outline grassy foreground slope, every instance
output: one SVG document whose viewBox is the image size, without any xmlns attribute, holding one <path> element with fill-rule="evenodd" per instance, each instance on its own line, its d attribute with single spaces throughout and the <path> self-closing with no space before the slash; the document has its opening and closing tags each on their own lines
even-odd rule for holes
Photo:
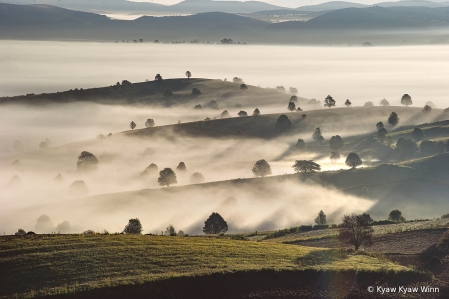
<svg viewBox="0 0 449 299">
<path fill-rule="evenodd" d="M 363 255 L 353 254 L 337 250 L 267 243 L 198 237 L 137 236 L 123 235 L 97 235 L 93 236 L 77 235 L 33 235 L 20 237 L 0 237 L 0 268 L 3 273 L 8 273 L 7 277 L 0 280 L 0 298 L 19 297 L 30 297 L 54 294 L 69 294 L 102 288 L 106 289 L 121 285 L 129 286 L 155 283 L 181 277 L 189 277 L 206 278 L 215 273 L 229 273 L 246 272 L 257 273 L 261 271 L 287 271 L 291 273 L 318 274 L 351 270 L 362 276 L 391 278 L 399 276 L 410 281 L 431 279 L 428 275 L 390 262 Z M 171 288 L 176 288 L 176 284 L 171 284 Z"/>
</svg>

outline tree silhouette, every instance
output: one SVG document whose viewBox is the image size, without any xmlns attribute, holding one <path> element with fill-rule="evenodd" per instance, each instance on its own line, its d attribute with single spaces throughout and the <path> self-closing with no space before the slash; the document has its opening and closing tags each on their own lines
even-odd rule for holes
<svg viewBox="0 0 449 299">
<path fill-rule="evenodd" d="M 398 113 L 392 112 L 391 113 L 388 119 L 388 123 L 394 127 L 395 126 L 399 123 L 399 118 L 397 114 Z"/>
<path fill-rule="evenodd" d="M 344 143 L 342 139 L 339 135 L 335 135 L 337 136 L 332 136 L 330 140 L 330 148 L 333 150 L 338 152 L 339 148 L 340 150 L 344 145 Z"/>
<path fill-rule="evenodd" d="M 212 99 L 209 103 L 209 106 L 213 109 L 219 109 L 219 107 L 217 101 L 213 100 Z"/>
<path fill-rule="evenodd" d="M 365 107 L 373 107 L 374 106 L 373 102 L 369 101 L 365 103 L 364 106 Z"/>
<path fill-rule="evenodd" d="M 180 162 L 177 167 L 176 170 L 179 171 L 185 171 L 187 170 L 186 166 L 184 162 Z"/>
<path fill-rule="evenodd" d="M 296 95 L 295 95 L 291 96 L 289 103 L 290 102 L 294 102 L 296 105 L 298 102 L 298 100 Z"/>
<path fill-rule="evenodd" d="M 245 84 L 241 84 L 240 87 L 241 90 L 244 90 L 248 89 L 247 85 Z"/>
<path fill-rule="evenodd" d="M 40 143 L 39 146 L 41 149 L 45 149 L 49 147 L 48 146 L 47 143 L 43 141 L 43 142 Z"/>
<path fill-rule="evenodd" d="M 133 219 L 130 219 L 128 223 L 125 227 L 123 231 L 123 233 L 128 234 L 136 234 L 140 235 L 142 232 L 142 226 L 139 219 L 137 218 Z"/>
<path fill-rule="evenodd" d="M 164 234 L 167 236 L 177 236 L 176 230 L 173 225 L 169 224 L 168 228 L 167 226 Z"/>
<path fill-rule="evenodd" d="M 261 114 L 258 108 L 256 108 L 253 113 L 253 116 L 259 116 Z"/>
<path fill-rule="evenodd" d="M 408 106 L 413 104 L 411 97 L 407 94 L 404 94 L 401 99 L 401 104 L 406 106 L 407 108 Z"/>
<path fill-rule="evenodd" d="M 376 122 L 376 127 L 378 131 L 383 128 L 384 128 L 384 126 L 383 122 L 378 122 L 377 124 Z"/>
<path fill-rule="evenodd" d="M 409 139 L 403 138 L 399 138 L 396 145 L 396 150 L 398 154 L 398 158 L 403 161 L 411 159 L 415 157 L 418 151 L 418 147 L 416 143 L 413 141 Z"/>
<path fill-rule="evenodd" d="M 276 127 L 277 128 L 282 130 L 286 130 L 291 128 L 292 127 L 292 123 L 291 122 L 286 115 L 280 115 L 278 119 L 277 118 Z"/>
<path fill-rule="evenodd" d="M 361 245 L 365 245 L 370 246 L 372 243 L 372 237 L 374 233 L 374 229 L 370 226 L 368 220 L 364 217 L 357 215 L 354 214 L 350 215 L 343 215 L 343 223 L 339 226 L 339 230 L 338 237 L 339 241 L 345 244 L 350 244 L 354 245 L 356 252 Z"/>
<path fill-rule="evenodd" d="M 226 110 L 224 110 L 221 114 L 221 118 L 231 117 L 230 116 L 230 115 L 228 111 Z"/>
<path fill-rule="evenodd" d="M 298 91 L 296 88 L 292 87 L 289 88 L 289 93 L 293 95 L 295 95 L 299 92 Z"/>
<path fill-rule="evenodd" d="M 380 105 L 385 106 L 389 106 L 390 105 L 388 101 L 384 98 L 384 100 L 383 98 L 380 102 Z"/>
<path fill-rule="evenodd" d="M 405 221 L 405 219 L 402 215 L 402 212 L 400 210 L 396 209 L 389 212 L 388 220 L 397 221 Z"/>
<path fill-rule="evenodd" d="M 172 184 L 176 184 L 177 182 L 176 174 L 175 174 L 171 168 L 165 168 L 159 172 L 159 176 L 158 181 L 159 185 L 168 187 Z"/>
<path fill-rule="evenodd" d="M 188 77 L 189 80 L 192 75 L 190 71 L 186 71 L 185 75 Z"/>
<path fill-rule="evenodd" d="M 346 106 L 349 107 L 353 104 L 351 102 L 348 98 L 345 103 Z"/>
<path fill-rule="evenodd" d="M 335 106 L 336 105 L 336 101 L 329 95 L 325 98 L 324 105 L 324 106 L 330 108 Z"/>
<path fill-rule="evenodd" d="M 295 173 L 302 172 L 306 173 L 311 172 L 320 171 L 321 169 L 320 165 L 316 163 L 312 160 L 296 160 L 294 165 L 291 167 L 293 168 Z"/>
<path fill-rule="evenodd" d="M 292 112 L 296 110 L 296 106 L 294 102 L 289 102 L 288 107 L 287 106 L 288 110 L 292 111 Z"/>
<path fill-rule="evenodd" d="M 220 214 L 213 212 L 205 222 L 205 224 L 203 228 L 203 232 L 206 234 L 218 234 L 222 232 L 226 232 L 228 229 L 228 225 L 227 223 Z"/>
<path fill-rule="evenodd" d="M 238 77 L 234 77 L 233 80 L 234 83 L 238 83 L 243 84 L 244 83 L 242 79 Z"/>
<path fill-rule="evenodd" d="M 196 104 L 198 105 L 195 105 L 194 109 L 202 109 L 202 108 L 201 104 Z"/>
<path fill-rule="evenodd" d="M 245 111 L 240 111 L 238 114 L 238 116 L 243 117 L 248 116 L 247 112 Z"/>
<path fill-rule="evenodd" d="M 99 162 L 96 156 L 89 152 L 85 151 L 83 151 L 78 158 L 77 165 L 77 170 L 80 171 L 87 171 L 96 170 L 98 166 L 97 166 Z"/>
<path fill-rule="evenodd" d="M 355 169 L 357 166 L 362 165 L 362 161 L 359 156 L 355 153 L 350 153 L 347 157 L 346 162 L 345 160 L 346 165 L 347 165 Z"/>
<path fill-rule="evenodd" d="M 80 197 L 88 195 L 88 188 L 84 181 L 82 180 L 76 180 L 78 181 L 74 181 L 69 187 L 69 194 L 72 196 Z"/>
<path fill-rule="evenodd" d="M 155 125 L 155 123 L 153 119 L 147 119 L 146 123 L 145 121 L 145 125 L 148 129 L 148 127 L 154 127 Z"/>
<path fill-rule="evenodd" d="M 314 219 L 316 220 L 314 220 L 317 225 L 323 225 L 327 224 L 326 216 L 323 211 L 322 209 L 318 214 L 318 216 Z"/>
<path fill-rule="evenodd" d="M 198 184 L 203 183 L 205 182 L 205 178 L 204 177 L 201 173 L 197 172 L 196 172 L 192 174 L 190 178 L 190 182 L 193 184 Z"/>
<path fill-rule="evenodd" d="M 425 105 L 423 109 L 424 114 L 425 113 L 428 113 L 432 111 L 432 106 L 428 105 Z"/>
<path fill-rule="evenodd" d="M 323 138 L 320 128 L 316 128 L 316 129 L 313 135 L 312 134 L 313 139 L 321 144 L 324 140 L 324 136 Z"/>
<path fill-rule="evenodd" d="M 192 95 L 196 96 L 201 95 L 201 91 L 197 88 L 193 88 L 191 94 Z"/>
<path fill-rule="evenodd" d="M 296 146 L 296 149 L 299 150 L 305 150 L 306 148 L 306 144 L 304 140 L 302 139 L 298 139 Z"/>
<path fill-rule="evenodd" d="M 336 161 L 334 160 L 339 160 L 341 157 L 339 153 L 340 152 L 334 151 L 332 151 L 330 157 L 331 160 Z"/>
<path fill-rule="evenodd" d="M 164 80 L 163 79 L 161 75 L 159 74 L 158 73 L 155 77 L 155 80 L 160 81 Z"/>
<path fill-rule="evenodd" d="M 423 130 L 417 127 L 413 129 L 412 135 L 413 139 L 416 139 L 414 140 L 419 141 L 423 139 L 425 134 L 424 134 Z"/>
<path fill-rule="evenodd" d="M 267 175 L 271 175 L 272 174 L 271 169 L 271 167 L 267 161 L 263 159 L 259 160 L 253 165 L 252 171 L 255 176 L 264 177 Z"/>
<path fill-rule="evenodd" d="M 136 125 L 133 120 L 130 124 L 130 127 L 133 131 L 136 126 Z"/>
</svg>

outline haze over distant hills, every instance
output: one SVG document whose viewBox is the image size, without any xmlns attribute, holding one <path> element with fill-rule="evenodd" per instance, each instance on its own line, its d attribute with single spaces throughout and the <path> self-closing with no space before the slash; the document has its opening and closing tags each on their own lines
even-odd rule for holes
<svg viewBox="0 0 449 299">
<path fill-rule="evenodd" d="M 100 0 L 92 0 L 88 1 L 82 0 L 3 0 L 2 2 L 11 4 L 24 5 L 39 4 L 52 5 L 64 8 L 88 12 L 103 13 L 130 13 L 153 14 L 182 14 L 208 12 L 249 13 L 286 9 L 292 9 L 275 5 L 261 1 L 225 1 L 203 0 L 185 0 L 173 5 L 165 5 L 147 2 L 135 2 L 124 0 L 110 0 L 106 1 Z M 296 9 L 303 11 L 325 11 L 352 7 L 357 8 L 367 7 L 370 5 L 343 1 L 333 1 L 320 4 L 301 6 Z M 413 6 L 438 7 L 449 6 L 449 1 L 441 2 L 434 2 L 423 0 L 406 0 L 395 2 L 383 2 L 376 4 L 383 7 L 402 6 Z"/>
<path fill-rule="evenodd" d="M 375 35 L 377 43 L 396 44 L 400 41 L 406 40 L 414 44 L 447 43 L 447 29 L 449 25 L 449 7 L 434 8 L 412 7 L 382 7 L 348 8 L 326 12 L 305 22 L 295 21 L 272 23 L 239 15 L 218 12 L 204 13 L 186 16 L 149 17 L 144 16 L 135 20 L 112 20 L 103 15 L 70 10 L 50 5 L 17 5 L 0 3 L 0 23 L 4 29 L 0 31 L 0 39 L 65 40 L 130 41 L 142 39 L 146 42 L 157 40 L 168 42 L 189 42 L 194 40 L 218 42 L 224 38 L 230 38 L 237 42 L 258 43 L 309 44 L 350 43 L 361 44 L 369 39 L 371 35 Z M 391 29 L 400 30 L 409 30 L 409 33 L 392 33 Z M 372 30 L 390 30 L 381 34 Z M 429 34 L 429 30 L 439 31 Z M 335 32 L 338 28 L 342 31 Z"/>
</svg>

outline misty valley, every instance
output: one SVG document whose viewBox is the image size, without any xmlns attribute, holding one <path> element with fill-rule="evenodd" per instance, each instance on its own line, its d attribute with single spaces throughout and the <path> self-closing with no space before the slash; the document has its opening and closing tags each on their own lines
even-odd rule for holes
<svg viewBox="0 0 449 299">
<path fill-rule="evenodd" d="M 402 6 L 386 3 L 372 6 L 346 2 L 332 2 L 293 8 L 274 6 L 279 3 L 189 0 L 174 5 L 116 0 L 104 4 L 97 1 L 22 1 L 0 4 L 0 231 L 0 298 L 423 298 L 447 298 L 449 291 L 449 108 L 447 99 L 449 72 L 446 19 L 447 4 L 443 2 L 401 1 Z"/>
</svg>

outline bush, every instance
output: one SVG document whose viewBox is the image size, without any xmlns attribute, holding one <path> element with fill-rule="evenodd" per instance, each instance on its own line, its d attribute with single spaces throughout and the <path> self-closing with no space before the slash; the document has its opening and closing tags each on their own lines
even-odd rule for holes
<svg viewBox="0 0 449 299">
<path fill-rule="evenodd" d="M 449 218 L 449 213 L 447 213 L 441 216 L 442 219 L 445 219 Z"/>
</svg>

